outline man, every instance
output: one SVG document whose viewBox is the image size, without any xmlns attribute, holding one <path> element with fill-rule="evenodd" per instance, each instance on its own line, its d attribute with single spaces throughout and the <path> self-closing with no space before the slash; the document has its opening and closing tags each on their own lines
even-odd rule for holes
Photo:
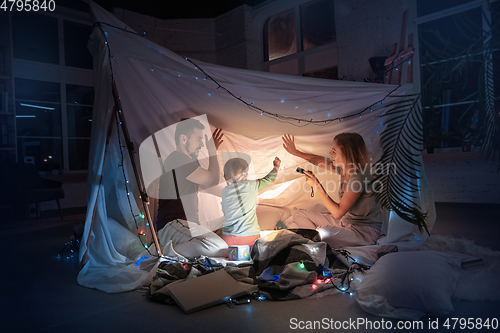
<svg viewBox="0 0 500 333">
<path fill-rule="evenodd" d="M 164 168 L 167 173 L 171 172 L 173 176 L 169 176 L 164 179 L 174 179 L 174 184 L 167 181 L 160 181 L 160 198 L 165 197 L 164 194 L 175 186 L 176 200 L 159 200 L 157 223 L 157 229 L 161 240 L 174 242 L 175 251 L 185 256 L 214 255 L 225 255 L 224 251 L 227 246 L 220 238 L 207 229 L 199 225 L 198 186 L 210 187 L 218 184 L 220 172 L 217 154 L 217 149 L 223 141 L 223 134 L 221 129 L 215 129 L 210 140 L 202 133 L 205 127 L 198 119 L 183 119 L 176 125 L 175 136 L 175 143 L 176 149 L 166 158 Z M 202 168 L 198 160 L 199 151 L 206 145 L 209 155 L 209 164 L 208 169 Z"/>
</svg>

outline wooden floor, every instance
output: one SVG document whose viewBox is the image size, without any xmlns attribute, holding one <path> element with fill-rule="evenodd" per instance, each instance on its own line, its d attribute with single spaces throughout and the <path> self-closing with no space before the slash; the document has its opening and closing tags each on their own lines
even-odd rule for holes
<svg viewBox="0 0 500 333">
<path fill-rule="evenodd" d="M 291 323 L 295 320 L 310 321 L 328 319 L 341 321 L 362 319 L 381 322 L 382 318 L 364 312 L 352 297 L 346 294 L 327 296 L 320 299 L 306 299 L 282 302 L 254 301 L 247 305 L 239 305 L 232 309 L 223 304 L 186 316 L 178 307 L 149 302 L 142 292 L 136 291 L 118 294 L 108 294 L 77 285 L 78 266 L 77 259 L 58 257 L 73 232 L 73 225 L 84 221 L 85 213 L 81 211 L 65 212 L 65 221 L 61 221 L 57 214 L 33 221 L 29 226 L 26 221 L 13 222 L 3 219 L 0 228 L 2 254 L 6 254 L 0 264 L 1 300 L 1 318 L 2 332 L 219 332 L 223 330 L 241 332 L 292 332 Z M 432 234 L 445 234 L 471 239 L 479 244 L 500 250 L 497 238 L 500 233 L 499 206 L 437 204 L 438 219 Z M 447 317 L 468 318 L 500 318 L 500 302 L 472 302 L 458 301 L 454 303 L 455 311 Z M 405 332 L 451 332 L 441 326 L 438 330 L 418 329 Z M 429 321 L 436 318 L 423 317 L 422 321 L 427 328 Z M 356 330 L 362 332 L 382 332 L 382 330 L 366 329 Z M 446 318 L 440 318 L 442 324 Z"/>
</svg>

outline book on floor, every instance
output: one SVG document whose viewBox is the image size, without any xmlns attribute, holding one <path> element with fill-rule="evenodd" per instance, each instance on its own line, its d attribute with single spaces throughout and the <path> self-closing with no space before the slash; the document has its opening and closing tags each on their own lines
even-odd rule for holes
<svg viewBox="0 0 500 333">
<path fill-rule="evenodd" d="M 197 311 L 215 305 L 226 302 L 237 297 L 247 294 L 247 289 L 239 283 L 224 270 L 221 270 L 201 276 L 196 278 L 175 283 L 169 286 L 168 291 L 170 295 L 181 308 L 184 312 L 189 313 Z"/>
<path fill-rule="evenodd" d="M 469 255 L 461 253 L 448 251 L 446 252 L 457 256 L 458 256 L 462 258 L 461 267 L 463 269 L 467 269 L 472 267 L 479 266 L 483 265 L 483 261 L 482 258 Z"/>
</svg>

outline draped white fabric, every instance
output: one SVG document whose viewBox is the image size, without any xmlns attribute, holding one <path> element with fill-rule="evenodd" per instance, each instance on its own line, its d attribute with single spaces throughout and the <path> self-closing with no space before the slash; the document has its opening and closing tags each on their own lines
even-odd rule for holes
<svg viewBox="0 0 500 333">
<path fill-rule="evenodd" d="M 142 208 L 129 157 L 125 148 L 123 168 L 116 126 L 111 134 L 108 148 L 105 153 L 106 136 L 113 110 L 112 79 L 115 82 L 131 139 L 138 151 L 141 143 L 155 133 L 177 122 L 182 118 L 205 115 L 212 128 L 222 128 L 225 136 L 220 152 L 243 152 L 250 155 L 255 176 L 264 176 L 272 167 L 272 161 L 276 155 L 282 160 L 281 169 L 276 182 L 261 196 L 260 203 L 279 206 L 325 210 L 318 197 L 310 198 L 310 188 L 303 186 L 305 180 L 295 172 L 297 165 L 318 172 L 320 181 L 331 181 L 333 199 L 338 195 L 332 189 L 338 179 L 334 176 L 323 173 L 288 153 L 282 147 L 281 136 L 286 133 L 295 135 L 297 148 L 327 157 L 334 135 L 343 132 L 358 132 L 365 138 L 373 163 L 381 156 L 380 135 L 384 127 L 385 97 L 397 87 L 392 85 L 327 80 L 276 74 L 223 67 L 194 60 L 199 69 L 182 57 L 137 35 L 111 26 L 133 31 L 130 27 L 91 1 L 91 11 L 96 22 L 107 23 L 95 28 L 90 38 L 89 47 L 94 57 L 95 96 L 87 193 L 88 207 L 79 260 L 87 252 L 88 260 L 78 276 L 78 281 L 81 285 L 109 292 L 120 292 L 138 288 L 148 281 L 149 271 L 134 263 L 134 259 L 144 250 L 136 234 L 135 214 L 139 214 Z M 402 220 L 393 213 L 389 218 L 382 243 L 409 241 L 423 242 L 425 237 L 416 226 Z M 304 119 L 325 120 L 357 113 L 376 103 L 371 112 L 369 108 L 362 115 L 331 123 L 315 125 L 303 121 L 283 122 L 256 112 L 205 77 L 200 68 L 236 96 L 269 112 Z M 416 194 L 417 202 L 428 215 L 427 224 L 431 229 L 435 219 L 433 196 L 422 166 L 419 170 L 421 191 Z M 218 199 L 212 195 L 200 194 L 200 220 L 208 225 L 222 216 Z M 399 88 L 391 95 L 404 97 L 412 88 L 411 84 Z M 155 205 L 153 200 L 149 210 L 154 218 Z M 131 182 L 125 185 L 125 178 Z M 399 97 L 391 97 L 391 102 Z"/>
</svg>

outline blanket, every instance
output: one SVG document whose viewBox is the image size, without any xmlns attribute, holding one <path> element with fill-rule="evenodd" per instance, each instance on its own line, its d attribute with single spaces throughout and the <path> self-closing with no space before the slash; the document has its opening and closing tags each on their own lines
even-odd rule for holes
<svg viewBox="0 0 500 333">
<path fill-rule="evenodd" d="M 148 297 L 154 301 L 170 304 L 174 304 L 168 293 L 169 285 L 221 269 L 225 269 L 233 278 L 247 287 L 247 299 L 289 300 L 309 297 L 333 288 L 340 292 L 353 293 L 356 283 L 355 274 L 362 274 L 366 268 L 348 260 L 348 252 L 332 249 L 325 242 L 318 242 L 319 236 L 315 230 L 298 230 L 283 230 L 272 233 L 257 240 L 252 247 L 251 255 L 253 264 L 231 265 L 225 266 L 207 257 L 199 258 L 193 261 L 187 259 L 181 262 L 172 258 L 164 258 L 158 267 L 157 273 L 147 293 Z"/>
</svg>

